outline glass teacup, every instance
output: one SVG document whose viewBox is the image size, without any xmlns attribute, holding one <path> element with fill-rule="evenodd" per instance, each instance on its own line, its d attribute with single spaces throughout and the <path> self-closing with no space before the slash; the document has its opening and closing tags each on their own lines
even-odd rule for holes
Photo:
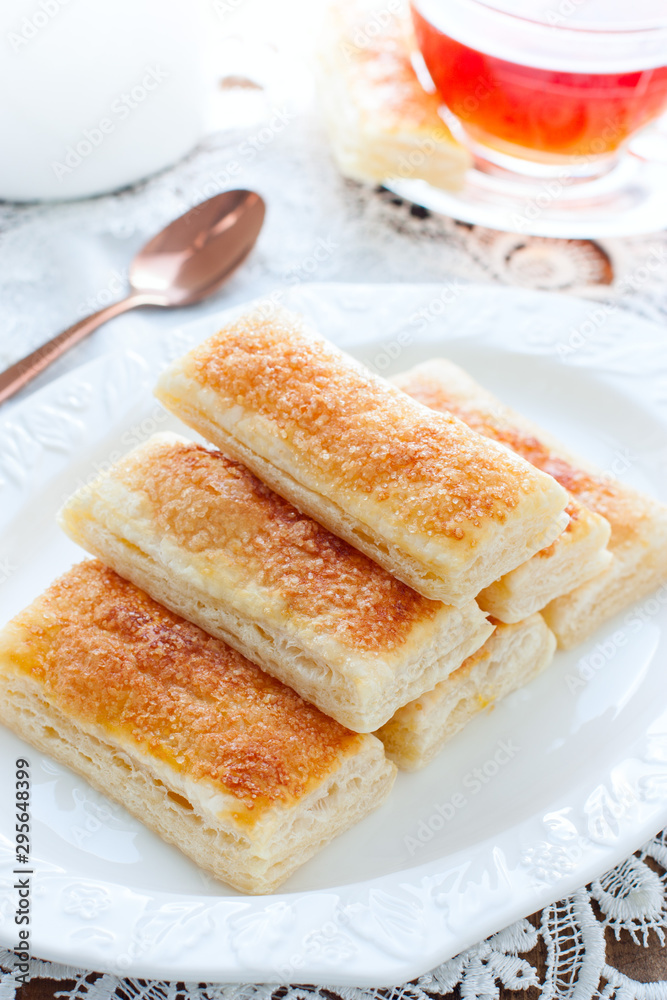
<svg viewBox="0 0 667 1000">
<path fill-rule="evenodd" d="M 459 139 L 470 148 L 480 168 L 506 171 L 525 177 L 565 176 L 574 181 L 599 177 L 616 165 L 628 140 L 647 124 L 658 118 L 667 106 L 667 5 L 664 0 L 411 0 L 417 39 L 427 68 L 449 112 L 448 122 Z"/>
</svg>

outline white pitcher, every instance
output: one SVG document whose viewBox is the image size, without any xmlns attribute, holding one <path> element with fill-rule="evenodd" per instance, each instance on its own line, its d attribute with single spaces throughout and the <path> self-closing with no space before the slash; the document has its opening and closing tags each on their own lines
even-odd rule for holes
<svg viewBox="0 0 667 1000">
<path fill-rule="evenodd" d="M 2 0 L 0 7 L 0 198 L 12 200 L 67 199 L 103 193 L 133 183 L 167 166 L 192 149 L 204 132 L 206 78 L 203 69 L 203 11 L 198 0 Z"/>
</svg>

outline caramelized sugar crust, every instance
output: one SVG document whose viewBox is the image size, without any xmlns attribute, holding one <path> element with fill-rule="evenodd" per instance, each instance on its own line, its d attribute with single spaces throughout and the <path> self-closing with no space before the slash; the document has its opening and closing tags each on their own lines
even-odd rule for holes
<svg viewBox="0 0 667 1000">
<path fill-rule="evenodd" d="M 446 411 L 452 413 L 477 432 L 506 445 L 533 465 L 552 476 L 582 504 L 610 521 L 615 538 L 632 531 L 632 522 L 650 513 L 650 506 L 639 494 L 604 474 L 596 474 L 579 468 L 557 453 L 541 440 L 487 411 L 468 408 L 452 398 L 437 378 L 429 378 L 427 374 L 416 373 L 401 377 L 401 389 L 419 402 L 437 411 Z"/>
<path fill-rule="evenodd" d="M 257 819 L 262 807 L 299 798 L 333 768 L 340 753 L 352 750 L 360 738 L 301 699 L 294 691 L 267 675 L 240 654 L 168 610 L 96 560 L 83 562 L 58 579 L 35 603 L 12 622 L 23 640 L 9 653 L 12 663 L 44 684 L 46 698 L 73 719 L 99 725 L 110 734 L 129 740 L 143 752 L 194 779 L 207 779 L 239 799 L 240 820 L 246 807 Z"/>
<path fill-rule="evenodd" d="M 431 621 L 442 605 L 423 597 L 270 490 L 240 463 L 200 446 L 164 443 L 121 464 L 114 473 L 134 492 L 143 493 L 149 500 L 158 528 L 188 551 L 211 558 L 229 558 L 248 575 L 248 584 L 277 592 L 290 613 L 317 621 L 340 642 L 360 652 L 389 652 L 402 644 L 419 621 Z"/>
<path fill-rule="evenodd" d="M 317 341 L 311 341 L 292 325 L 252 314 L 227 328 L 189 355 L 187 371 L 200 383 L 217 391 L 228 405 L 239 404 L 244 410 L 269 418 L 277 435 L 290 445 L 304 474 L 315 472 L 324 485 L 353 495 L 365 494 L 389 508 L 413 532 L 464 539 L 467 525 L 477 526 L 491 519 L 503 523 L 522 495 L 536 490 L 531 470 L 518 465 L 512 456 L 489 450 L 486 443 L 454 416 L 423 410 L 400 391 L 364 373 Z"/>
</svg>

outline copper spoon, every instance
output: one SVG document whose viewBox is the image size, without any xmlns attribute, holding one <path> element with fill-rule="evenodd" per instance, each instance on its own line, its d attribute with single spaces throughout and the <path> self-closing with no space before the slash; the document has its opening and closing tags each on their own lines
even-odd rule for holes
<svg viewBox="0 0 667 1000">
<path fill-rule="evenodd" d="M 180 307 L 198 302 L 214 293 L 246 257 L 256 242 L 264 220 L 265 203 L 257 193 L 245 190 L 234 190 L 222 193 L 196 206 L 170 224 L 144 246 L 134 258 L 129 271 L 130 295 L 124 299 L 108 306 L 78 322 L 11 366 L 0 374 L 0 404 L 8 399 L 65 352 L 107 321 L 138 306 Z"/>
</svg>

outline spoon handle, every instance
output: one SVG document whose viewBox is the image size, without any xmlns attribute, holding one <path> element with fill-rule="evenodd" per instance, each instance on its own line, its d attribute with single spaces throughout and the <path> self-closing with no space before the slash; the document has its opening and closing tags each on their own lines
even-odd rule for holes
<svg viewBox="0 0 667 1000">
<path fill-rule="evenodd" d="M 0 373 L 0 404 L 16 393 L 70 348 L 79 342 L 105 322 L 128 310 L 144 304 L 154 304 L 149 297 L 136 294 L 132 294 L 126 298 L 110 305 L 79 321 Z"/>
</svg>

